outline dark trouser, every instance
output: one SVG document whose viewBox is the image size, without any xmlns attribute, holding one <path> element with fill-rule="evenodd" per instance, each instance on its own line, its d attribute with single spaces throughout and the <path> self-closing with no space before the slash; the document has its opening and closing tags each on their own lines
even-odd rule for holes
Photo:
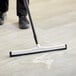
<svg viewBox="0 0 76 76">
<path fill-rule="evenodd" d="M 27 15 L 27 11 L 24 5 L 24 0 L 17 0 L 17 16 L 26 16 Z M 9 1 L 10 0 L 0 0 L 0 12 L 2 12 L 3 13 L 8 11 Z M 28 1 L 29 1 L 30 0 L 28 0 Z"/>
</svg>

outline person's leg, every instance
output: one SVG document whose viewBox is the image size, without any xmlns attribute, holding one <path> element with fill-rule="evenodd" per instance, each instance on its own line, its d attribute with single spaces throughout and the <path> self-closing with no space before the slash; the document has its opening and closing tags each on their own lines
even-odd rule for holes
<svg viewBox="0 0 76 76">
<path fill-rule="evenodd" d="M 0 0 L 0 12 L 4 13 L 4 12 L 8 11 L 8 0 Z"/>
<path fill-rule="evenodd" d="M 8 10 L 8 8 L 9 0 L 0 0 L 0 24 L 1 26 L 4 22 L 5 12 L 9 11 Z"/>
<path fill-rule="evenodd" d="M 22 29 L 26 29 L 29 27 L 28 23 L 29 25 L 29 20 L 28 22 L 26 15 L 27 17 L 27 12 L 26 8 L 24 4 L 24 0 L 17 0 L 17 15 L 19 18 L 19 28 Z M 27 0 L 28 2 L 29 4 L 29 0 Z"/>
<path fill-rule="evenodd" d="M 24 0 L 17 0 L 17 16 L 27 16 L 27 12 L 26 8 L 24 4 Z M 29 0 L 27 0 L 28 2 L 29 4 Z"/>
</svg>

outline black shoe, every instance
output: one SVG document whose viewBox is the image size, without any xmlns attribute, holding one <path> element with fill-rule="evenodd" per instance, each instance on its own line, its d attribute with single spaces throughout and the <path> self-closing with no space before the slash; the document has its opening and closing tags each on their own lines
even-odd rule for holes
<svg viewBox="0 0 76 76">
<path fill-rule="evenodd" d="M 1 13 L 0 11 L 0 25 L 3 25 L 4 23 L 4 19 L 6 15 L 6 13 Z"/>
<path fill-rule="evenodd" d="M 28 29 L 29 27 L 29 23 L 28 19 L 24 16 L 20 16 L 22 17 L 19 17 L 19 28 L 22 29 Z"/>
</svg>

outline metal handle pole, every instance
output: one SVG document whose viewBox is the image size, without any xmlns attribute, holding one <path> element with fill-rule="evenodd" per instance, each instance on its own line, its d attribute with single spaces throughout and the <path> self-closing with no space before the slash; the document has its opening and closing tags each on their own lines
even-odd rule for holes
<svg viewBox="0 0 76 76">
<path fill-rule="evenodd" d="M 28 1 L 26 0 L 24 0 L 24 5 L 27 10 L 27 11 L 29 18 L 31 25 L 34 38 L 36 44 L 38 45 L 38 41 L 37 37 L 34 26 L 31 15 L 28 4 Z"/>
</svg>

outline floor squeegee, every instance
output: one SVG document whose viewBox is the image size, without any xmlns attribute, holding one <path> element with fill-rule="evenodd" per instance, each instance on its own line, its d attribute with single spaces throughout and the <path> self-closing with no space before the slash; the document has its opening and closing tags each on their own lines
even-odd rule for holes
<svg viewBox="0 0 76 76">
<path fill-rule="evenodd" d="M 36 54 L 49 52 L 58 51 L 66 50 L 67 48 L 67 44 L 54 46 L 49 46 L 45 47 L 41 46 L 40 45 L 38 42 L 37 36 L 33 22 L 30 11 L 29 7 L 28 2 L 27 0 L 24 0 L 24 4 L 27 9 L 28 15 L 30 22 L 33 34 L 33 35 L 36 45 L 37 46 L 31 49 L 22 50 L 18 51 L 10 51 L 9 54 L 10 57 L 15 57 L 19 56 L 28 55 Z"/>
</svg>

